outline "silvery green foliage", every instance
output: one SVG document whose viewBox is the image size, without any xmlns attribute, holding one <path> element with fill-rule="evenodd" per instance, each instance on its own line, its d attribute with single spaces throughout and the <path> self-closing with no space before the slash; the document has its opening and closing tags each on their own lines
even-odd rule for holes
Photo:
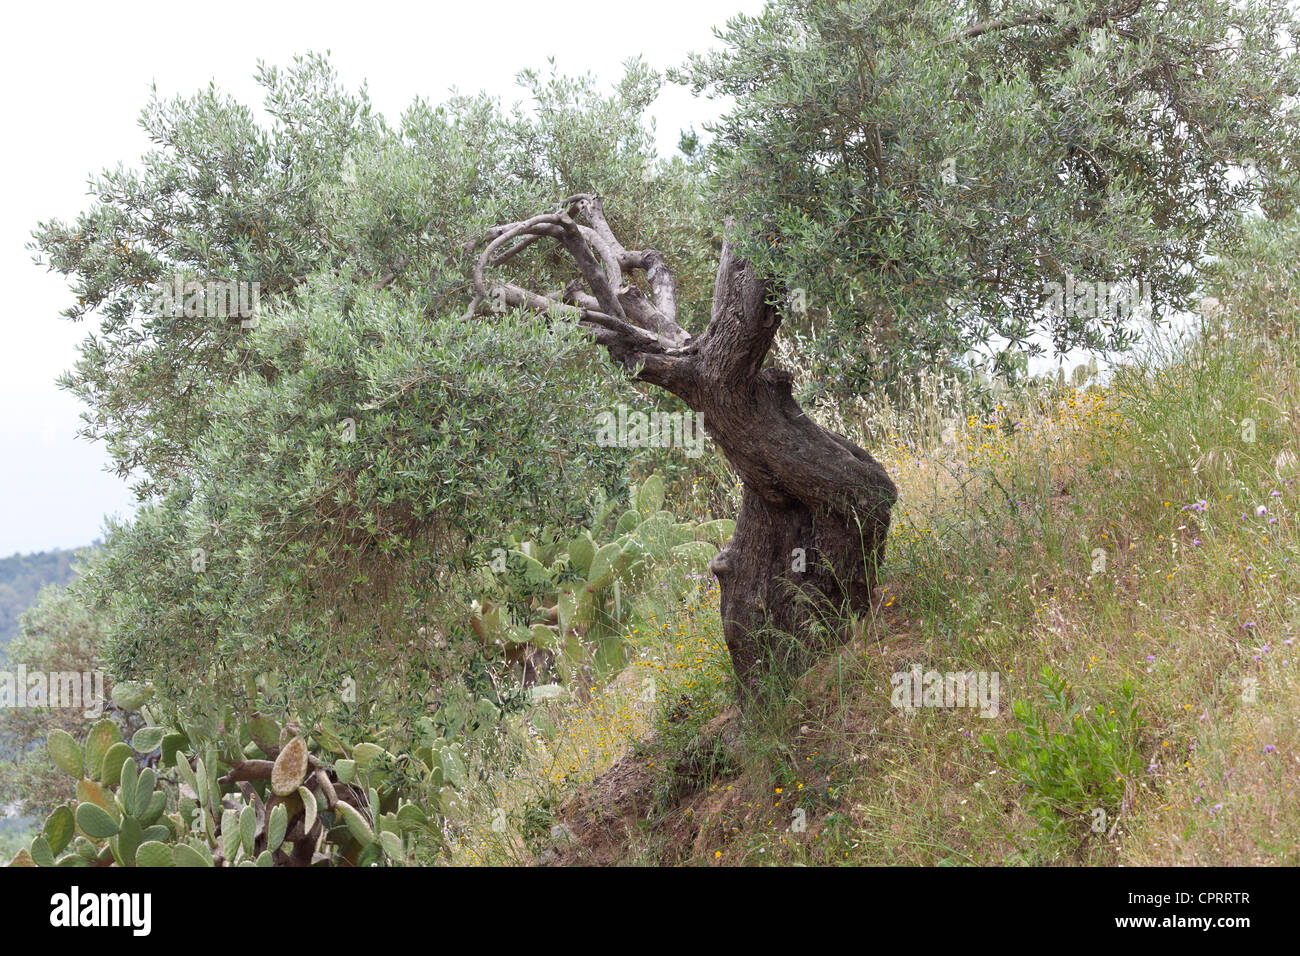
<svg viewBox="0 0 1300 956">
<path fill-rule="evenodd" d="M 1274 334 L 1295 329 L 1300 310 L 1300 263 L 1295 252 L 1300 245 L 1300 216 L 1293 215 L 1276 221 L 1255 220 L 1248 224 L 1242 243 L 1221 255 L 1212 267 L 1206 289 L 1213 298 L 1202 305 L 1202 315 L 1216 324 L 1226 318 L 1248 321 L 1257 326 L 1262 333 Z"/>
<path fill-rule="evenodd" d="M 1186 303 L 1206 246 L 1233 233 L 1240 211 L 1263 199 L 1273 209 L 1294 205 L 1300 60 L 1286 47 L 1299 32 L 1284 4 L 1198 0 L 1178 5 L 1070 0 L 1061 3 L 852 0 L 841 3 L 777 0 L 761 16 L 733 18 L 720 51 L 694 58 L 680 76 L 698 90 L 736 97 L 707 152 L 718 200 L 748 226 L 744 251 L 807 305 L 806 321 L 816 332 L 817 392 L 863 395 L 976 345 L 1124 347 L 1131 332 L 1111 314 L 1052 313 L 1044 307 L 1054 282 L 1148 282 L 1156 315 Z M 1011 367 L 1005 351 L 996 367 Z"/>
<path fill-rule="evenodd" d="M 468 575 L 491 542 L 544 525 L 579 526 L 594 488 L 620 493 L 629 452 L 592 442 L 591 409 L 607 406 L 624 381 L 572 325 L 504 312 L 466 319 L 472 241 L 493 225 L 588 189 L 608 196 L 629 242 L 654 242 L 675 260 L 683 301 L 706 302 L 714 266 L 692 166 L 654 159 L 645 112 L 660 79 L 638 63 L 608 96 L 586 79 L 522 75 L 538 111 L 508 111 L 484 97 L 457 97 L 437 106 L 418 101 L 394 124 L 372 114 L 365 96 L 341 90 L 325 60 L 307 56 L 287 70 L 261 69 L 271 126 L 215 92 L 147 106 L 142 119 L 157 147 L 137 170 L 117 170 L 94 181 L 95 205 L 73 223 L 43 222 L 35 237 L 40 260 L 68 277 L 78 301 L 65 314 L 99 321 L 63 384 L 89 404 L 84 434 L 105 440 L 120 473 L 133 478 L 144 503 L 135 518 L 108 527 L 106 559 L 86 584 L 108 615 L 108 656 L 114 673 L 153 684 L 178 707 L 202 686 L 241 701 L 249 679 L 273 671 L 280 700 L 306 719 L 321 712 L 362 724 L 373 714 L 425 715 L 447 687 L 483 670 L 477 643 L 467 635 Z M 160 288 L 211 280 L 259 284 L 256 320 L 158 307 Z M 562 264 L 540 247 L 511 261 L 521 281 L 549 284 Z"/>
</svg>

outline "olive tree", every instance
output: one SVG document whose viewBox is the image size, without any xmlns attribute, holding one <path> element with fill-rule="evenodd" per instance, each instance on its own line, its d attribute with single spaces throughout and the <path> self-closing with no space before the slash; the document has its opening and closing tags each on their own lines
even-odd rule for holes
<svg viewBox="0 0 1300 956">
<path fill-rule="evenodd" d="M 867 610 L 897 491 L 871 454 L 812 421 L 791 392 L 792 375 L 768 361 L 773 341 L 788 314 L 816 310 L 820 325 L 811 356 L 829 395 L 870 394 L 924 364 L 1000 339 L 1013 348 L 1124 346 L 1130 339 L 1134 288 L 1157 313 L 1186 299 L 1208 244 L 1232 238 L 1241 211 L 1265 195 L 1283 206 L 1291 188 L 1297 70 L 1289 44 L 1296 32 L 1281 4 L 1216 2 L 918 3 L 780 1 L 757 17 L 736 17 L 721 36 L 723 49 L 696 57 L 677 75 L 697 89 L 734 97 L 707 154 L 717 210 L 731 222 L 718 265 L 707 327 L 682 326 L 670 263 L 654 249 L 628 248 L 611 227 L 599 196 L 579 196 L 491 231 L 475 268 L 473 313 L 493 297 L 540 316 L 565 316 L 581 324 L 632 376 L 670 391 L 695 410 L 744 483 L 735 536 L 710 566 L 721 584 L 723 628 L 736 672 L 745 687 L 786 658 L 781 639 L 793 636 L 795 661 L 844 630 L 817 624 Z M 575 280 L 562 288 L 535 289 L 498 277 L 518 251 L 544 239 L 564 250 L 574 263 Z M 1078 308 L 1076 278 L 1084 281 L 1094 307 Z"/>
<path fill-rule="evenodd" d="M 726 643 L 743 689 L 785 663 L 843 635 L 833 621 L 868 610 L 897 488 L 870 453 L 817 424 L 798 404 L 888 389 L 928 362 L 958 359 L 971 347 L 1122 346 L 1130 340 L 1130 300 L 1109 291 L 1133 283 L 1156 315 L 1185 303 L 1210 245 L 1232 240 L 1244 209 L 1287 209 L 1294 191 L 1296 27 L 1282 4 L 1264 0 L 931 2 L 777 0 L 762 15 L 731 20 L 716 51 L 693 57 L 676 78 L 733 102 L 694 161 L 653 161 L 643 114 L 658 81 L 636 67 L 611 99 L 560 83 L 538 84 L 538 119 L 504 115 L 482 100 L 413 108 L 395 132 L 309 69 L 266 76 L 277 129 L 261 132 L 240 109 L 211 100 L 145 113 L 164 146 L 141 179 L 122 174 L 102 182 L 99 205 L 76 225 L 47 224 L 38 239 L 53 266 L 78 277 L 79 310 L 102 307 L 106 322 L 67 382 L 95 406 L 88 430 L 106 435 L 123 469 L 143 471 L 165 503 L 122 534 L 119 569 L 123 662 L 140 661 L 178 629 L 196 633 L 212 667 L 275 637 L 291 660 L 322 655 L 319 631 L 356 640 L 411 613 L 410 601 L 374 609 L 377 572 L 418 593 L 446 571 L 450 543 L 465 547 L 552 496 L 563 514 L 601 462 L 558 403 L 586 406 L 603 368 L 575 344 L 593 342 L 627 375 L 694 408 L 744 486 L 734 537 L 715 559 Z M 138 319 L 142 292 L 176 264 L 262 279 L 281 303 L 256 332 L 172 319 Z M 815 331 L 807 358 L 821 386 L 799 398 L 769 352 L 787 321 Z M 223 573 L 198 583 L 148 557 L 207 536 Z M 339 416 L 355 417 L 367 441 L 343 447 L 330 434 Z M 466 405 L 457 368 L 471 370 Z"/>
<path fill-rule="evenodd" d="M 713 232 L 704 221 L 698 173 L 685 162 L 655 157 L 646 110 L 662 81 L 639 63 L 608 93 L 589 80 L 524 73 L 525 103 L 515 110 L 481 96 L 415 103 L 393 124 L 373 114 L 365 95 L 342 90 L 326 60 L 308 56 L 285 69 L 261 69 L 269 125 L 217 91 L 149 102 L 141 121 L 156 146 L 138 163 L 92 180 L 93 206 L 75 220 L 43 222 L 35 235 L 39 261 L 68 277 L 76 299 L 64 315 L 91 325 L 77 362 L 62 384 L 88 404 L 82 435 L 105 442 L 119 474 L 132 478 L 142 504 L 133 518 L 109 524 L 103 561 L 87 574 L 86 588 L 106 611 L 106 653 L 114 675 L 155 682 L 163 702 L 210 713 L 216 703 L 269 697 L 308 720 L 315 705 L 401 733 L 403 720 L 439 719 L 459 685 L 476 713 L 483 697 L 500 704 L 490 654 L 467 627 L 476 572 L 510 535 L 587 521 L 594 490 L 615 494 L 625 485 L 629 451 L 593 443 L 593 413 L 628 385 L 573 323 L 540 324 L 508 308 L 486 320 L 465 321 L 478 239 L 496 223 L 576 191 L 597 191 L 617 202 L 624 234 L 655 237 L 672 255 L 692 299 L 710 278 Z M 528 282 L 550 283 L 561 264 L 540 248 L 513 261 Z"/>
</svg>

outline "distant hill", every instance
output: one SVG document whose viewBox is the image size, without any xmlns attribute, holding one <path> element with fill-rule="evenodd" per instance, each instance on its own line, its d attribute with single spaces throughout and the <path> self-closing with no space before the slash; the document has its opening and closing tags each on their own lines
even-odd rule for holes
<svg viewBox="0 0 1300 956">
<path fill-rule="evenodd" d="M 66 585 L 76 576 L 72 566 L 82 549 L 55 549 L 26 555 L 16 554 L 6 558 L 0 558 L 0 648 L 4 647 L 18 633 L 20 616 L 34 603 L 41 588 L 47 584 Z"/>
</svg>

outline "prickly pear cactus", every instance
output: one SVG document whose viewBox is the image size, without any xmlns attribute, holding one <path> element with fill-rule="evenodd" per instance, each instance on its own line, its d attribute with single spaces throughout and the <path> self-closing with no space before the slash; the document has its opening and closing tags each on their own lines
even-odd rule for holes
<svg viewBox="0 0 1300 956">
<path fill-rule="evenodd" d="M 386 784 L 399 759 L 373 743 L 357 744 L 346 758 L 330 759 L 312 734 L 304 735 L 291 725 L 282 728 L 266 715 L 255 713 L 245 720 L 228 721 L 224 739 L 196 744 L 187 733 L 148 726 L 136 732 L 128 744 L 110 718 L 96 723 L 80 743 L 64 731 L 53 731 L 46 743 L 52 763 L 77 779 L 75 802 L 55 809 L 29 847 L 18 851 L 9 866 L 189 866 L 400 865 L 408 858 L 411 838 L 418 832 L 436 836 L 439 830 L 422 808 Z M 405 760 L 425 786 L 421 796 L 438 798 L 454 774 L 409 756 Z"/>
<path fill-rule="evenodd" d="M 681 561 L 701 571 L 734 531 L 734 521 L 723 519 L 699 523 L 681 522 L 663 507 L 665 482 L 657 473 L 632 490 L 631 507 L 616 516 L 615 502 L 607 502 L 593 521 L 594 530 L 583 529 L 569 541 L 551 533 L 539 541 L 520 541 L 507 551 L 498 551 L 481 573 L 486 588 L 482 600 L 474 603 L 471 629 L 485 644 L 502 649 L 506 660 L 519 666 L 525 684 L 541 683 L 542 675 L 535 662 L 540 658 L 558 671 L 566 685 L 598 679 L 622 668 L 627 661 L 625 636 L 632 620 L 634 603 L 656 564 Z M 610 520 L 613 524 L 613 537 L 603 541 Z"/>
</svg>

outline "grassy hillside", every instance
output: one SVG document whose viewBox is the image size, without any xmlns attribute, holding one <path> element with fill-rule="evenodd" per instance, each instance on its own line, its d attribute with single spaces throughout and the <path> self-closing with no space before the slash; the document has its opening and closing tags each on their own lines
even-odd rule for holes
<svg viewBox="0 0 1300 956">
<path fill-rule="evenodd" d="M 843 417 L 834 424 L 887 461 L 902 492 L 876 611 L 835 657 L 743 715 L 730 705 L 729 671 L 711 582 L 700 581 L 694 597 L 659 611 L 632 667 L 587 702 L 561 703 L 512 763 L 483 768 L 486 781 L 454 814 L 454 857 L 461 862 L 579 862 L 1004 864 L 1058 862 L 1111 865 L 1300 863 L 1300 675 L 1294 638 L 1300 618 L 1300 536 L 1297 532 L 1300 353 L 1292 336 L 1264 337 L 1214 316 L 1201 336 L 1152 350 L 1099 385 L 1008 389 L 987 414 L 951 383 L 929 383 L 914 409 Z M 999 678 L 997 716 L 953 706 L 895 707 L 893 675 L 926 672 L 986 672 Z"/>
</svg>

